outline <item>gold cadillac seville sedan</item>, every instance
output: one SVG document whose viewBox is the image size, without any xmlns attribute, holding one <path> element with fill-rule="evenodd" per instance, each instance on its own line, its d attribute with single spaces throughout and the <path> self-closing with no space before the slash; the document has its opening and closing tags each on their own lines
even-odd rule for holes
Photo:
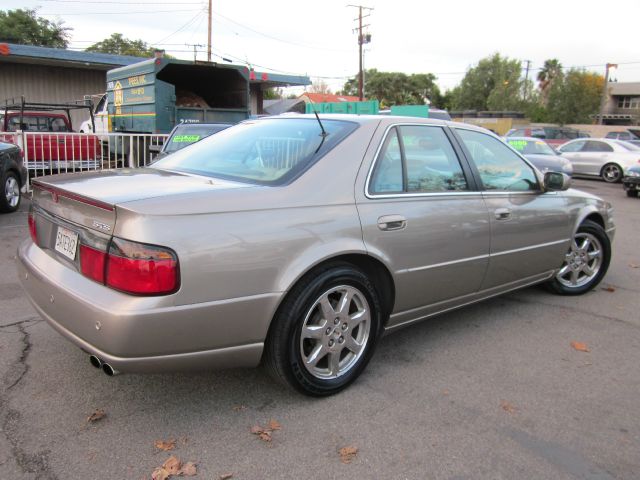
<svg viewBox="0 0 640 480">
<path fill-rule="evenodd" d="M 27 294 L 40 315 L 58 332 L 89 354 L 91 363 L 109 375 L 125 372 L 150 372 L 265 365 L 275 378 L 309 395 L 330 395 L 346 387 L 362 373 L 383 333 L 515 289 L 543 282 L 555 294 L 580 295 L 600 283 L 608 268 L 614 231 L 611 205 L 592 195 L 569 188 L 569 177 L 554 171 L 543 175 L 498 137 L 478 127 L 442 121 L 388 116 L 290 115 L 243 122 L 160 160 L 149 167 L 52 176 L 35 180 L 29 222 L 30 236 L 18 249 L 17 269 Z"/>
</svg>

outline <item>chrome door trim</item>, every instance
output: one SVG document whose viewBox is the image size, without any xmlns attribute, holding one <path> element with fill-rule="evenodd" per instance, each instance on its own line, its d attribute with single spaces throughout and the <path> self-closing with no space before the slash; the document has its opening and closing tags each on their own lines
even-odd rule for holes
<svg viewBox="0 0 640 480">
<path fill-rule="evenodd" d="M 563 239 L 529 246 L 516 249 L 508 250 L 492 253 L 491 252 L 490 256 L 498 256 L 510 254 L 525 251 L 556 245 L 569 242 L 571 239 L 569 238 Z"/>
<path fill-rule="evenodd" d="M 455 260 L 424 266 L 410 268 L 397 271 L 396 270 L 396 274 L 412 273 L 413 272 L 425 270 L 447 266 L 466 262 L 484 259 L 490 257 L 490 254 L 486 254 L 482 255 Z"/>
</svg>

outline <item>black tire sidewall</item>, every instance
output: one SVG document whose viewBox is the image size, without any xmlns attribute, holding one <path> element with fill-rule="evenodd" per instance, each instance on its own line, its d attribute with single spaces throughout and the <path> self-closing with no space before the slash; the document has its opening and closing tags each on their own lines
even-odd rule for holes
<svg viewBox="0 0 640 480">
<path fill-rule="evenodd" d="M 6 171 L 2 176 L 1 185 L 0 208 L 0 212 L 7 213 L 15 212 L 19 208 L 22 198 L 20 190 L 19 189 L 19 193 L 18 202 L 15 207 L 10 206 L 6 197 L 6 186 L 9 178 L 14 178 L 20 187 L 20 180 L 14 172 L 10 171 Z"/>
<path fill-rule="evenodd" d="M 291 292 L 290 301 L 285 301 L 276 321 L 276 328 L 283 328 L 275 339 L 276 343 L 270 347 L 282 349 L 284 364 L 282 369 L 288 383 L 298 390 L 308 395 L 317 396 L 325 396 L 339 392 L 350 384 L 362 373 L 373 353 L 381 331 L 380 303 L 374 287 L 364 274 L 356 268 L 344 265 L 328 269 L 309 279 Z M 337 378 L 325 380 L 314 377 L 303 365 L 300 350 L 300 337 L 305 316 L 316 300 L 328 290 L 339 285 L 347 285 L 358 289 L 365 297 L 370 309 L 370 328 L 368 341 L 363 354 L 357 362 L 348 372 Z"/>
<path fill-rule="evenodd" d="M 555 276 L 549 285 L 554 292 L 565 295 L 579 295 L 588 292 L 597 286 L 601 281 L 607 272 L 611 258 L 611 243 L 604 229 L 598 224 L 592 221 L 586 220 L 578 228 L 576 233 L 588 233 L 593 235 L 600 241 L 603 252 L 603 257 L 599 272 L 590 282 L 580 287 L 571 288 L 566 286 L 559 282 Z"/>
</svg>

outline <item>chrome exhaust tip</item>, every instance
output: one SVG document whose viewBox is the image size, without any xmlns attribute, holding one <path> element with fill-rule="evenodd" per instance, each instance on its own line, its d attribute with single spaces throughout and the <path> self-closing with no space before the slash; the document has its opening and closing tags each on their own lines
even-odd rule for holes
<svg viewBox="0 0 640 480">
<path fill-rule="evenodd" d="M 92 366 L 98 369 L 101 369 L 103 364 L 102 360 L 96 356 L 94 355 L 90 355 L 89 357 L 90 363 Z"/>
<path fill-rule="evenodd" d="M 116 370 L 110 365 L 107 363 L 103 363 L 102 365 L 102 369 L 105 374 L 110 377 L 114 376 L 119 374 L 120 372 Z"/>
</svg>

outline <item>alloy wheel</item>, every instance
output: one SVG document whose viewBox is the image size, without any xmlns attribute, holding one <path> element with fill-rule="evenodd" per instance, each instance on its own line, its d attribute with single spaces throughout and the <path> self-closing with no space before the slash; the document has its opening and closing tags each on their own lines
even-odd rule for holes
<svg viewBox="0 0 640 480">
<path fill-rule="evenodd" d="M 570 288 L 578 288 L 588 283 L 595 278 L 598 274 L 602 265 L 603 257 L 603 249 L 601 243 L 598 238 L 590 233 L 583 232 L 579 232 L 574 236 L 569 250 L 565 255 L 565 260 L 562 267 L 556 275 L 556 279 L 563 285 Z"/>
</svg>

